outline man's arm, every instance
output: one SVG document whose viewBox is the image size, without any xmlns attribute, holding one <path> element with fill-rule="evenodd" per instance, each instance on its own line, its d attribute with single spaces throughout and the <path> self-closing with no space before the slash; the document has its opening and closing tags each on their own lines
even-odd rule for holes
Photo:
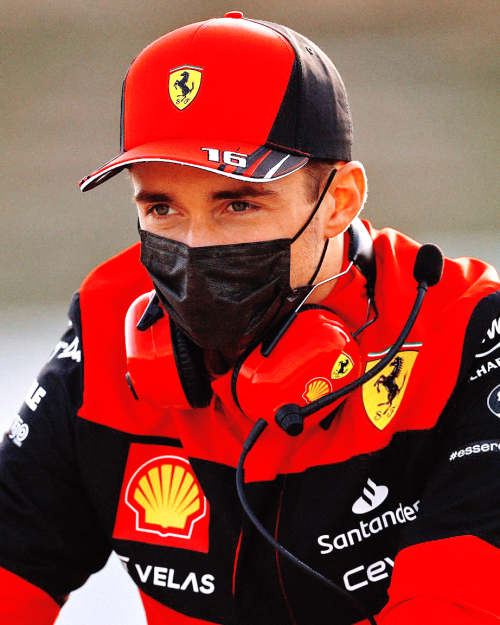
<svg viewBox="0 0 500 625">
<path fill-rule="evenodd" d="M 417 545 L 404 549 L 396 559 L 391 585 L 389 591 L 390 601 L 377 620 L 382 625 L 489 625 L 498 624 L 500 617 L 500 599 L 498 591 L 498 583 L 500 567 L 500 556 L 499 549 L 477 537 L 469 535 L 445 539 Z"/>
<path fill-rule="evenodd" d="M 401 549 L 396 559 L 389 593 L 390 601 L 379 617 L 382 625 L 415 625 L 423 623 L 434 625 L 491 625 L 500 621 L 500 596 L 498 589 L 500 562 L 500 295 L 496 293 L 484 299 L 477 307 L 470 321 L 466 336 L 459 383 L 436 427 L 437 438 L 434 469 L 429 478 L 417 520 L 406 528 Z"/>
<path fill-rule="evenodd" d="M 7 570 L 0 568 L 0 612 L 2 624 L 9 625 L 52 625 L 61 611 L 59 604 L 50 597 L 46 592 Z"/>
<path fill-rule="evenodd" d="M 70 312 L 71 325 L 56 347 L 48 362 L 28 391 L 25 402 L 0 447 L 0 609 L 0 621 L 8 625 L 30 623 L 52 623 L 71 590 L 83 585 L 89 575 L 103 567 L 110 554 L 110 547 L 83 487 L 78 469 L 74 437 L 74 421 L 82 402 L 83 356 L 81 339 L 78 297 L 74 298 Z"/>
</svg>

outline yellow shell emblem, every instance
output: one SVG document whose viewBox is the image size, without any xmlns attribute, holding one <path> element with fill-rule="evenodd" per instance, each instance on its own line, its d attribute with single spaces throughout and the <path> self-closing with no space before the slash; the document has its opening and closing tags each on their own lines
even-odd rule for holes
<svg viewBox="0 0 500 625">
<path fill-rule="evenodd" d="M 156 532 L 163 536 L 187 536 L 191 531 L 193 523 L 205 514 L 206 502 L 197 482 L 190 465 L 186 460 L 174 456 L 157 458 L 143 465 L 134 475 L 130 481 L 127 491 L 126 500 L 129 506 L 136 511 L 138 517 L 137 530 Z"/>
<path fill-rule="evenodd" d="M 354 366 L 352 359 L 346 353 L 342 352 L 336 361 L 332 369 L 331 378 L 336 380 L 342 378 L 346 376 L 350 373 Z"/>
<path fill-rule="evenodd" d="M 169 93 L 172 103 L 180 110 L 184 110 L 196 97 L 200 88 L 202 76 L 202 68 L 198 68 L 190 66 L 185 66 L 171 70 L 169 78 Z"/>
<path fill-rule="evenodd" d="M 308 404 L 330 393 L 332 388 L 331 383 L 327 379 L 323 378 L 315 378 L 307 383 L 303 397 Z"/>
</svg>

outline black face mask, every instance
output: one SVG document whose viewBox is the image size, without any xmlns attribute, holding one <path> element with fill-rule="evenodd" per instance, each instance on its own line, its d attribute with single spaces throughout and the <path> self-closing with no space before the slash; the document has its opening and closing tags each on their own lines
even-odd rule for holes
<svg viewBox="0 0 500 625">
<path fill-rule="evenodd" d="M 261 340 L 267 330 L 282 320 L 308 296 L 326 251 L 326 245 L 317 268 L 308 285 L 293 289 L 290 285 L 290 269 L 291 245 L 302 233 L 309 224 L 318 209 L 335 172 L 333 171 L 324 190 L 307 222 L 293 238 L 238 244 L 197 247 L 189 247 L 181 243 L 140 229 L 141 245 L 141 261 L 152 279 L 160 301 L 173 321 L 180 326 L 193 342 L 203 349 L 225 351 L 239 351 Z"/>
</svg>

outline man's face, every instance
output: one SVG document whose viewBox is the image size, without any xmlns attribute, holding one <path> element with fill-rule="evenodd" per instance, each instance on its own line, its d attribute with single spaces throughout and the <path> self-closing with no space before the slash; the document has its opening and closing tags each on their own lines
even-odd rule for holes
<svg viewBox="0 0 500 625">
<path fill-rule="evenodd" d="M 300 170 L 280 180 L 263 183 L 244 182 L 188 166 L 165 163 L 137 163 L 130 168 L 141 229 L 195 247 L 245 243 L 293 237 L 305 223 L 314 208 L 314 203 L 308 195 L 307 174 Z M 325 235 L 322 226 L 329 203 L 334 201 L 327 195 L 320 210 L 306 230 L 292 245 L 291 268 L 291 287 L 307 284 L 314 273 L 324 245 Z"/>
</svg>

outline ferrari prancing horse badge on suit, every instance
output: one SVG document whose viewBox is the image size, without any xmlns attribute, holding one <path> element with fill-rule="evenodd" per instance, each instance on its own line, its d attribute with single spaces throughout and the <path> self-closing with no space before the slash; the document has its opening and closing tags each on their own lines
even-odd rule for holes
<svg viewBox="0 0 500 625">
<path fill-rule="evenodd" d="M 387 366 L 376 376 L 362 387 L 363 403 L 368 417 L 378 430 L 382 430 L 389 424 L 394 417 L 401 403 L 407 387 L 412 368 L 418 355 L 418 351 L 410 350 L 405 350 L 403 345 L 403 350 L 399 351 Z M 382 358 L 388 352 L 370 355 L 380 357 L 369 361 L 366 366 L 366 372 L 370 371 Z M 414 347 L 420 347 L 420 343 Z"/>
</svg>

